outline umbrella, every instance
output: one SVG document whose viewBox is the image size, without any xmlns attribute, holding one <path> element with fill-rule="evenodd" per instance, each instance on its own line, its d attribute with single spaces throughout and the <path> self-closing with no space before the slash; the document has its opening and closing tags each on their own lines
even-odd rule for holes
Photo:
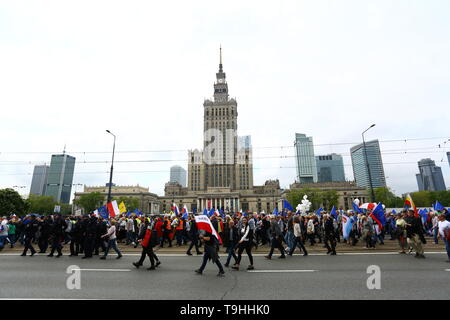
<svg viewBox="0 0 450 320">
<path fill-rule="evenodd" d="M 377 205 L 376 203 L 364 203 L 358 208 L 369 210 L 373 210 Z"/>
</svg>

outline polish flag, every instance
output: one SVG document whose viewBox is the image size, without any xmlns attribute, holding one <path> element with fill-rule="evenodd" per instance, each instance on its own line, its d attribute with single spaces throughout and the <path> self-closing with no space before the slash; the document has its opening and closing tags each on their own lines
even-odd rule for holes
<svg viewBox="0 0 450 320">
<path fill-rule="evenodd" d="M 110 218 L 111 217 L 115 217 L 116 215 L 118 216 L 120 215 L 120 211 L 118 207 L 117 201 L 115 200 L 107 204 L 107 206 Z"/>
<path fill-rule="evenodd" d="M 203 215 L 198 215 L 200 216 L 195 216 L 195 221 L 199 230 L 203 230 L 207 232 L 212 233 L 218 240 L 220 244 L 222 244 L 222 240 L 221 238 L 216 231 L 211 223 L 210 219 L 207 216 Z"/>
<path fill-rule="evenodd" d="M 175 215 L 176 215 L 178 216 L 180 212 L 178 207 L 175 202 L 174 204 L 173 202 L 172 210 L 174 211 Z"/>
</svg>

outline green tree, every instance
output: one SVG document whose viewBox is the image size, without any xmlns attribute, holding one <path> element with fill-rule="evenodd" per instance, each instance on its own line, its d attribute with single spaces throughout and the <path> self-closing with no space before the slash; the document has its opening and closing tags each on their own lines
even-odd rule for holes
<svg viewBox="0 0 450 320">
<path fill-rule="evenodd" d="M 138 208 L 139 208 L 140 202 L 138 198 L 121 196 L 122 197 L 113 197 L 112 200 L 116 200 L 118 205 L 122 202 L 125 204 L 127 211 L 131 212 Z"/>
<path fill-rule="evenodd" d="M 429 207 L 432 205 L 433 201 L 431 197 L 431 195 L 429 191 L 421 191 L 412 193 L 411 192 L 411 196 L 413 200 L 416 207 Z"/>
<path fill-rule="evenodd" d="M 86 213 L 90 213 L 94 211 L 98 208 L 102 206 L 105 200 L 104 196 L 99 192 L 92 192 L 90 193 L 81 195 L 79 199 L 75 200 L 74 199 L 74 204 L 83 208 L 85 212 Z"/>
<path fill-rule="evenodd" d="M 24 215 L 28 213 L 29 206 L 28 202 L 23 199 L 18 192 L 10 188 L 0 189 L 0 216 L 7 216 L 12 214 L 16 214 L 18 216 Z"/>
<path fill-rule="evenodd" d="M 328 190 L 326 191 L 322 191 L 320 195 L 322 199 L 322 203 L 324 208 L 332 208 L 333 206 L 337 207 L 338 206 L 338 202 L 339 196 L 336 190 Z"/>
<path fill-rule="evenodd" d="M 30 195 L 28 199 L 30 213 L 36 213 L 44 215 L 49 215 L 54 213 L 54 207 L 56 204 L 53 197 L 52 196 L 48 196 Z"/>
</svg>

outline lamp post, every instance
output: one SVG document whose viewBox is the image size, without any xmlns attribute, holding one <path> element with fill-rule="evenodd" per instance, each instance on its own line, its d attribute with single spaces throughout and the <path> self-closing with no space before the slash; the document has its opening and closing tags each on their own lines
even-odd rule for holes
<svg viewBox="0 0 450 320">
<path fill-rule="evenodd" d="M 366 146 L 364 137 L 364 133 L 368 131 L 370 129 L 376 125 L 374 124 L 372 124 L 369 128 L 362 132 L 363 145 L 365 157 L 366 166 L 368 171 L 369 180 L 371 192 L 371 202 L 375 202 L 375 196 L 372 181 L 370 168 L 368 160 Z"/>
<path fill-rule="evenodd" d="M 114 137 L 113 149 L 112 156 L 112 160 L 110 172 L 110 176 L 108 192 L 107 203 L 111 202 L 111 190 L 112 184 L 113 168 L 114 156 L 115 150 L 115 146 L 116 136 L 108 130 L 105 131 L 110 134 Z"/>
</svg>

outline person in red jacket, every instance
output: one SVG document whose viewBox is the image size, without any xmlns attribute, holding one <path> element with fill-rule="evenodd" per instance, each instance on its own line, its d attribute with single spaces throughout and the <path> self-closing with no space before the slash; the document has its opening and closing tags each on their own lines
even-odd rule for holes
<svg viewBox="0 0 450 320">
<path fill-rule="evenodd" d="M 150 223 L 146 218 L 145 222 L 145 227 L 142 232 L 139 236 L 139 241 L 143 248 L 140 260 L 137 262 L 133 262 L 133 265 L 137 268 L 143 265 L 146 255 L 150 258 L 151 266 L 146 270 L 155 270 L 155 260 L 156 262 L 156 267 L 161 264 L 158 258 L 154 252 L 153 248 L 156 243 L 157 239 L 156 223 L 154 224 L 155 228 L 152 229 Z"/>
</svg>

